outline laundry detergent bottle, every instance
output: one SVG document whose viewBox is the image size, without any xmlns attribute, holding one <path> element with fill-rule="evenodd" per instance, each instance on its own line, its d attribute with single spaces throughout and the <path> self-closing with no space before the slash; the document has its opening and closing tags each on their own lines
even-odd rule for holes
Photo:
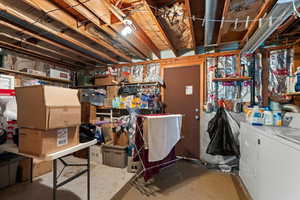
<svg viewBox="0 0 300 200">
<path fill-rule="evenodd" d="M 263 111 L 258 107 L 260 106 L 254 106 L 250 117 L 250 124 L 254 126 L 263 126 L 264 124 L 264 115 Z"/>
</svg>

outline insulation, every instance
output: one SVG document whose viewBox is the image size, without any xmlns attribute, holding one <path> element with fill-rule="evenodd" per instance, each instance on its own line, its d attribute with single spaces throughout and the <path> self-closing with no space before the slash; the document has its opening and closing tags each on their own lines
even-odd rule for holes
<svg viewBox="0 0 300 200">
<path fill-rule="evenodd" d="M 191 26 L 189 22 L 189 20 L 186 8 L 184 3 L 176 2 L 171 7 L 167 6 L 160 9 L 159 18 L 166 29 L 171 40 L 173 44 L 176 44 L 175 48 L 178 49 L 191 49 L 193 45 L 192 39 Z"/>
</svg>

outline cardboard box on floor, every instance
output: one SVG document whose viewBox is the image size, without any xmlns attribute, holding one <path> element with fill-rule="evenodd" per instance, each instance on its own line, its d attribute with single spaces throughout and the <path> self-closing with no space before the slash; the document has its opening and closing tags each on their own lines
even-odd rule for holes
<svg viewBox="0 0 300 200">
<path fill-rule="evenodd" d="M 52 161 L 48 161 L 35 159 L 34 158 L 33 163 L 32 174 L 33 178 L 41 176 L 52 171 Z M 20 170 L 21 181 L 24 182 L 29 181 L 30 179 L 31 162 L 30 159 L 24 159 L 26 160 L 21 160 L 19 164 Z"/>
<path fill-rule="evenodd" d="M 64 128 L 59 129 L 43 130 L 24 128 L 20 128 L 19 135 L 19 152 L 36 156 L 44 157 L 49 154 L 66 149 L 79 144 L 79 127 L 78 126 L 74 127 Z"/>
<path fill-rule="evenodd" d="M 77 90 L 58 87 L 37 85 L 37 86 L 22 87 L 16 88 L 16 97 L 18 109 L 17 112 L 17 116 L 18 126 L 22 127 L 46 130 L 58 128 L 70 127 L 80 125 L 81 121 L 81 106 L 77 95 L 78 91 Z"/>
</svg>

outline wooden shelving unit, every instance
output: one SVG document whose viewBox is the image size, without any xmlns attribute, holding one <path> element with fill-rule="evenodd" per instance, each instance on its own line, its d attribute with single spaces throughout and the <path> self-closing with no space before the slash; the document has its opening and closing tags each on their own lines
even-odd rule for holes
<svg viewBox="0 0 300 200">
<path fill-rule="evenodd" d="M 213 78 L 212 81 L 217 82 L 227 82 L 242 81 L 246 81 L 251 80 L 251 77 L 247 77 L 241 76 L 243 77 L 233 77 L 217 78 Z"/>
<path fill-rule="evenodd" d="M 291 93 L 288 93 L 285 95 L 290 96 L 300 96 L 300 92 L 295 92 Z"/>
<path fill-rule="evenodd" d="M 1 68 L 0 67 L 0 72 L 7 73 L 12 73 L 21 75 L 30 77 L 39 79 L 48 81 L 64 83 L 68 83 L 68 84 L 72 83 L 72 81 L 59 79 L 55 78 L 52 78 L 45 76 L 38 75 L 32 74 L 25 72 L 18 71 L 9 69 Z"/>
<path fill-rule="evenodd" d="M 154 85 L 156 84 L 160 86 L 164 86 L 162 85 L 158 82 L 131 82 L 133 83 L 128 83 L 112 84 L 100 86 L 93 85 L 89 86 L 75 86 L 72 88 L 81 89 L 92 89 L 101 88 L 109 86 L 116 86 L 131 85 Z"/>
</svg>

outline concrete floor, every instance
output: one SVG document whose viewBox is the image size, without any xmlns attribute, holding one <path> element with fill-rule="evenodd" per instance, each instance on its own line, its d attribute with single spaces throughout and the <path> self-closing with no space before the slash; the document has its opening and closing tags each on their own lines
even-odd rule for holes
<svg viewBox="0 0 300 200">
<path fill-rule="evenodd" d="M 92 165 L 91 188 L 91 200 L 178 200 L 249 200 L 239 183 L 237 177 L 212 170 L 209 170 L 198 164 L 182 160 L 177 162 L 174 166 L 165 169 L 150 182 L 145 183 L 142 178 L 131 180 L 134 175 L 127 173 L 126 169 L 111 168 L 100 164 L 96 165 Z M 36 200 L 40 199 L 45 200 L 52 200 L 52 173 L 47 174 L 35 179 L 33 184 L 27 183 L 19 184 L 0 191 L 0 200 Z M 57 200 L 86 200 L 86 176 L 82 176 L 58 190 L 57 196 Z M 64 172 L 61 178 L 64 179 L 81 170 L 73 167 Z M 71 161 L 83 161 L 80 159 L 71 157 Z"/>
<path fill-rule="evenodd" d="M 101 164 L 92 164 L 91 179 L 91 200 L 109 200 L 135 175 L 133 174 L 127 173 L 127 169 L 122 169 L 109 167 Z M 28 183 L 19 184 L 0 191 L 0 200 L 52 200 L 52 173 L 49 173 L 40 177 L 36 178 L 32 184 Z M 84 175 L 60 188 L 57 194 L 57 200 L 87 200 L 86 186 L 86 182 L 88 176 Z M 71 167 L 64 172 L 61 176 L 61 180 L 71 176 L 78 172 L 83 168 L 79 167 Z M 67 160 L 75 163 L 87 161 L 82 159 L 72 157 Z M 59 168 L 63 167 L 60 163 Z"/>
<path fill-rule="evenodd" d="M 165 169 L 149 183 L 145 184 L 142 178 L 135 180 L 129 187 L 116 195 L 113 199 L 118 200 L 184 200 L 250 200 L 241 186 L 239 180 L 236 176 L 215 171 L 216 170 L 208 170 L 198 164 L 182 160 L 183 161 L 178 161 L 176 165 Z"/>
</svg>

